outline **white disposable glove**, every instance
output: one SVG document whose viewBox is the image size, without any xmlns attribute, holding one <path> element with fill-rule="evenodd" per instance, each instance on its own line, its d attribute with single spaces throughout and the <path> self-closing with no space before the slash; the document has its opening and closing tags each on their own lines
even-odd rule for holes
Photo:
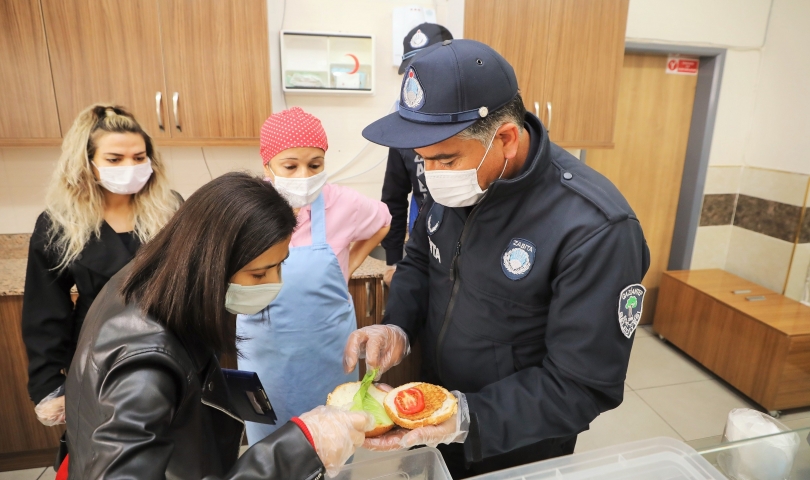
<svg viewBox="0 0 810 480">
<path fill-rule="evenodd" d="M 65 405 L 64 388 L 60 386 L 58 389 L 51 393 L 39 402 L 35 407 L 35 412 L 39 421 L 46 426 L 53 426 L 65 423 Z"/>
<path fill-rule="evenodd" d="M 364 412 L 348 412 L 332 406 L 319 406 L 309 412 L 302 414 L 299 418 L 307 427 L 312 437 L 316 453 L 326 469 L 328 477 L 333 477 L 337 475 L 344 464 L 354 453 L 357 447 L 363 444 L 365 437 L 365 432 L 374 428 L 375 422 L 373 416 Z"/>
<path fill-rule="evenodd" d="M 407 334 L 399 327 L 391 325 L 371 325 L 352 332 L 348 339 L 344 352 L 344 371 L 348 373 L 354 370 L 360 357 L 366 359 L 367 369 L 379 369 L 376 381 L 385 372 L 397 365 L 411 352 Z"/>
<path fill-rule="evenodd" d="M 457 412 L 447 420 L 439 425 L 422 427 L 413 430 L 395 429 L 381 436 L 367 439 L 362 446 L 367 449 L 377 451 L 386 451 L 406 449 L 419 445 L 426 445 L 434 448 L 439 444 L 462 443 L 466 440 L 470 424 L 469 410 L 465 395 L 457 391 L 450 392 L 458 399 Z"/>
</svg>

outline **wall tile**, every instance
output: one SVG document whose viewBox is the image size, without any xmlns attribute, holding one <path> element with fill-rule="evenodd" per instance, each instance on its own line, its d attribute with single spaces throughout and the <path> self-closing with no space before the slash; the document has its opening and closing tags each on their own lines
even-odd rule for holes
<svg viewBox="0 0 810 480">
<path fill-rule="evenodd" d="M 201 186 L 211 180 L 211 176 L 208 169 L 201 147 L 168 147 L 161 149 L 170 183 L 173 190 L 177 191 L 184 199 L 188 197 Z"/>
<path fill-rule="evenodd" d="M 741 194 L 738 199 L 734 220 L 734 225 L 756 232 L 786 241 L 791 243 L 795 241 L 801 214 L 801 207 L 793 205 L 748 196 Z"/>
<path fill-rule="evenodd" d="M 732 228 L 725 270 L 770 289 L 778 293 L 782 293 L 790 264 L 794 243 L 789 242 L 758 233 L 736 226 Z"/>
<path fill-rule="evenodd" d="M 262 161 L 260 156 L 258 147 L 251 146 L 247 147 L 203 147 L 203 154 L 212 178 L 215 178 L 225 173 L 233 171 L 247 171 L 259 175 L 263 175 L 262 170 Z"/>
<path fill-rule="evenodd" d="M 703 203 L 699 225 L 703 226 L 728 225 L 732 224 L 737 197 L 737 194 L 708 194 L 703 196 Z"/>
<path fill-rule="evenodd" d="M 810 243 L 796 245 L 793 256 L 786 288 L 784 295 L 798 301 L 802 300 L 805 294 L 806 285 L 809 282 L 808 277 L 810 274 Z"/>
<path fill-rule="evenodd" d="M 738 166 L 714 166 L 710 165 L 707 170 L 707 175 L 704 188 L 704 195 L 713 194 L 736 194 L 739 190 L 742 171 L 744 167 Z"/>
<path fill-rule="evenodd" d="M 723 225 L 719 226 L 703 226 L 698 228 L 692 256 L 690 269 L 710 269 L 714 268 L 721 269 L 725 268 L 726 259 L 733 227 L 730 225 Z"/>
<path fill-rule="evenodd" d="M 3 148 L 3 157 L 8 182 L 10 186 L 17 186 L 47 184 L 58 161 L 61 151 L 60 147 L 20 147 L 12 148 Z"/>
<path fill-rule="evenodd" d="M 13 187 L 10 190 L 11 195 L 16 217 L 16 231 L 12 233 L 29 233 L 33 232 L 37 217 L 45 210 L 45 196 L 47 184 L 41 183 L 27 186 Z"/>
<path fill-rule="evenodd" d="M 739 193 L 753 197 L 799 206 L 804 204 L 808 183 L 808 175 L 759 168 L 745 167 L 742 173 Z"/>
<path fill-rule="evenodd" d="M 0 234 L 6 234 L 19 233 L 17 227 L 17 215 L 12 200 L 12 196 L 10 190 L 5 187 L 0 187 Z"/>
</svg>

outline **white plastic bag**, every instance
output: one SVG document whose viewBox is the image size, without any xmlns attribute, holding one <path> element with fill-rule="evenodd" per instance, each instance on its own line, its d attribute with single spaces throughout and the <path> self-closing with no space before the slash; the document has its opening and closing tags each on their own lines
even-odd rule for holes
<svg viewBox="0 0 810 480">
<path fill-rule="evenodd" d="M 783 480 L 788 478 L 801 441 L 796 433 L 771 436 L 722 452 L 718 456 L 718 464 L 725 474 L 735 480 Z M 750 409 L 734 409 L 729 413 L 723 438 L 723 442 L 733 442 L 786 432 L 789 428 L 766 414 Z"/>
</svg>

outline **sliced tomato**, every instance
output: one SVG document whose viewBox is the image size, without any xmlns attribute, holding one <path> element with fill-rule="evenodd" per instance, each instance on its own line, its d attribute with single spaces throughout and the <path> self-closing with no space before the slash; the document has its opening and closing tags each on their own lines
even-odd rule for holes
<svg viewBox="0 0 810 480">
<path fill-rule="evenodd" d="M 400 413 L 406 415 L 411 415 L 419 413 L 425 409 L 425 405 L 423 393 L 419 390 L 415 388 L 409 388 L 398 393 L 394 400 L 395 406 Z"/>
</svg>

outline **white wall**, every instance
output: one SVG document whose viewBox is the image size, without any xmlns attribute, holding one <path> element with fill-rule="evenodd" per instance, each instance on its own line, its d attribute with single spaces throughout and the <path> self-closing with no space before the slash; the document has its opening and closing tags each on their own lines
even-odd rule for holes
<svg viewBox="0 0 810 480">
<path fill-rule="evenodd" d="M 809 174 L 810 170 L 810 84 L 810 27 L 810 3 L 806 0 L 775 0 L 766 43 L 762 51 L 762 59 L 753 114 L 755 128 L 751 129 L 746 146 L 746 164 L 758 167 Z"/>
</svg>

